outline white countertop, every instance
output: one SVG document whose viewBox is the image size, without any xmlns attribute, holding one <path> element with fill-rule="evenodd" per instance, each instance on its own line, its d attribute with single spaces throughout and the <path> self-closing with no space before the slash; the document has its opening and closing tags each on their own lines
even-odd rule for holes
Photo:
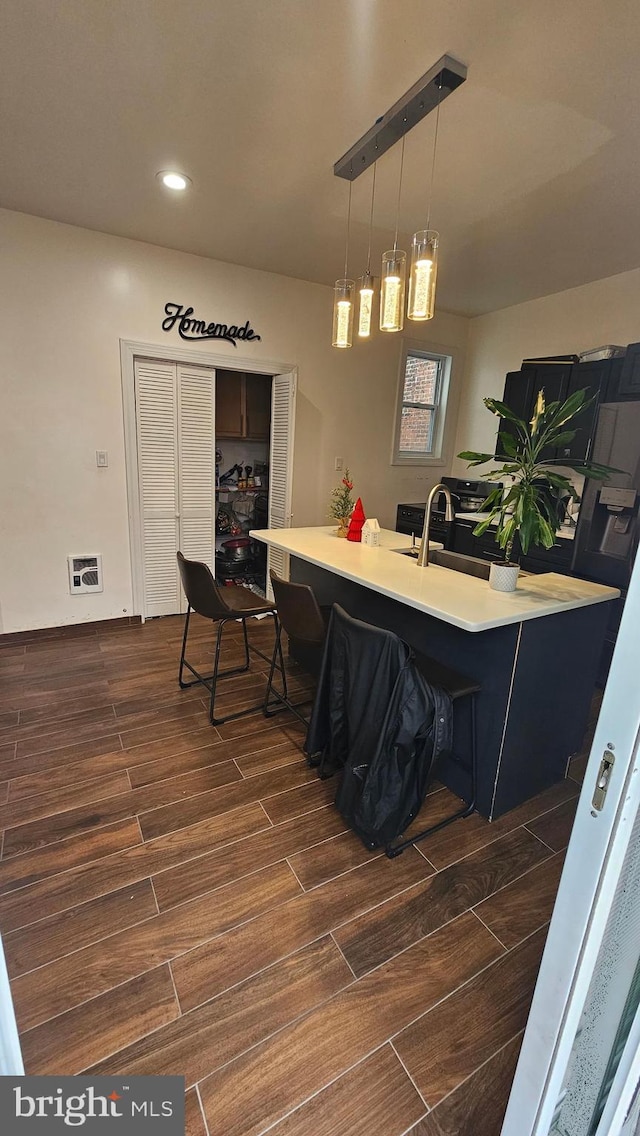
<svg viewBox="0 0 640 1136">
<path fill-rule="evenodd" d="M 486 581 L 432 564 L 420 569 L 412 558 L 399 555 L 391 550 L 411 547 L 411 538 L 389 530 L 382 530 L 380 547 L 372 548 L 337 537 L 335 526 L 325 527 L 253 530 L 250 536 L 432 616 L 471 632 L 477 632 L 615 599 L 621 594 L 617 589 L 580 580 L 554 573 L 527 575 L 519 579 L 516 592 L 508 593 L 494 592 Z M 429 547 L 438 548 L 443 546 L 432 541 Z"/>
</svg>

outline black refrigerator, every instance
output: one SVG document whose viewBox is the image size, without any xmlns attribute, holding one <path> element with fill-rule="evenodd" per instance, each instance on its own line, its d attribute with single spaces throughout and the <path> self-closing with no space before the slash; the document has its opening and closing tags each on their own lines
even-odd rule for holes
<svg viewBox="0 0 640 1136">
<path fill-rule="evenodd" d="M 640 402 L 603 403 L 598 410 L 598 419 L 590 459 L 622 471 L 611 475 L 604 483 L 591 480 L 586 482 L 576 530 L 572 573 L 578 577 L 620 588 L 622 594 L 621 599 L 611 605 L 611 617 L 601 667 L 600 680 L 603 684 L 607 675 L 637 548 L 640 538 L 640 523 L 638 511 L 640 496 Z"/>
</svg>

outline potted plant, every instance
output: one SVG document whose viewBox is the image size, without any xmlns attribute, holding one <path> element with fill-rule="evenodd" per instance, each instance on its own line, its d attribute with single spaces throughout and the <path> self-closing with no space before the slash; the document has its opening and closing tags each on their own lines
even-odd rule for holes
<svg viewBox="0 0 640 1136">
<path fill-rule="evenodd" d="M 329 515 L 339 521 L 337 536 L 346 538 L 349 526 L 349 522 L 354 508 L 355 503 L 351 495 L 353 484 L 348 467 L 345 472 L 340 485 L 332 490 L 332 495 L 329 507 Z"/>
<path fill-rule="evenodd" d="M 586 390 L 579 390 L 563 402 L 545 403 L 544 392 L 540 390 L 531 422 L 523 421 L 503 402 L 490 398 L 484 398 L 484 405 L 495 415 L 511 424 L 511 429 L 498 431 L 498 439 L 506 456 L 505 464 L 482 475 L 487 480 L 510 479 L 512 483 L 506 491 L 498 487 L 490 493 L 483 505 L 483 511 L 489 515 L 473 529 L 474 536 L 482 536 L 493 524 L 496 542 L 504 552 L 504 560 L 491 565 L 490 584 L 495 590 L 510 591 L 515 590 L 519 569 L 519 554 L 526 555 L 532 546 L 540 545 L 547 549 L 552 547 L 561 521 L 559 501 L 562 496 L 577 496 L 570 480 L 555 467 L 571 468 L 588 479 L 604 480 L 614 469 L 596 463 L 566 458 L 546 459 L 541 455 L 551 447 L 566 446 L 574 439 L 576 431 L 566 426 L 593 401 Z M 492 454 L 464 451 L 457 455 L 472 467 L 495 460 Z M 520 550 L 513 555 L 517 539 Z"/>
</svg>

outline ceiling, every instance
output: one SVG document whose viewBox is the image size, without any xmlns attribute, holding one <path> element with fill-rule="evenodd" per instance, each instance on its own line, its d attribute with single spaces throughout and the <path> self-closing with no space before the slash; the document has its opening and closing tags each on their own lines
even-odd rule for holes
<svg viewBox="0 0 640 1136">
<path fill-rule="evenodd" d="M 370 0 L 46 0 L 0 0 L 0 205 L 39 216 L 327 285 L 343 274 L 348 183 L 333 176 L 333 163 L 445 52 L 468 64 L 468 79 L 442 106 L 431 218 L 441 237 L 438 307 L 467 315 L 486 312 L 640 266 L 640 19 L 635 0 Z M 407 136 L 400 225 L 404 241 L 425 224 L 434 122 L 433 113 Z M 393 243 L 400 149 L 397 145 L 378 162 L 373 259 Z M 354 183 L 349 274 L 359 275 L 366 261 L 371 181 L 366 173 Z M 179 197 L 159 186 L 155 174 L 176 167 L 194 179 L 191 191 Z"/>
</svg>

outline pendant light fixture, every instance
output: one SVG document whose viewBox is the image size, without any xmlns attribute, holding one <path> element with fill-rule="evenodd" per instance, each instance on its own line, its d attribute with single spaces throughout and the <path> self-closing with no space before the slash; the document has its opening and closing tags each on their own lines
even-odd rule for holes
<svg viewBox="0 0 640 1136">
<path fill-rule="evenodd" d="M 377 164 L 374 162 L 373 173 L 369 230 L 367 262 L 366 270 L 360 281 L 359 296 L 359 306 L 358 335 L 360 339 L 370 337 L 371 329 L 375 283 L 374 278 L 371 273 L 371 249 L 375 192 Z"/>
<path fill-rule="evenodd" d="M 351 348 L 353 339 L 355 282 L 348 278 L 348 262 L 352 184 L 350 180 L 347 218 L 344 277 L 335 282 L 334 289 L 333 323 L 332 346 L 339 348 Z"/>
<path fill-rule="evenodd" d="M 382 266 L 379 330 L 387 332 L 400 332 L 404 325 L 404 309 L 406 262 L 406 253 L 397 247 L 398 239 L 399 217 L 404 161 L 405 137 L 403 134 L 402 141 L 394 242 L 393 250 L 383 253 Z"/>
<path fill-rule="evenodd" d="M 383 254 L 380 302 L 380 330 L 392 332 L 402 330 L 404 322 L 404 299 L 407 255 L 397 247 L 404 157 L 404 140 L 407 133 L 432 111 L 436 111 L 430 190 L 426 228 L 416 232 L 412 238 L 408 317 L 417 322 L 433 317 L 437 272 L 438 234 L 430 228 L 440 104 L 467 79 L 467 66 L 446 53 L 418 81 L 414 83 L 334 165 L 334 174 L 352 182 L 373 165 L 375 189 L 375 164 L 380 157 L 402 139 L 402 150 L 394 243 L 393 249 Z M 347 277 L 347 260 L 345 256 L 345 279 L 336 282 L 334 294 L 334 346 L 351 347 L 355 285 Z M 373 196 L 372 200 L 367 271 L 361 280 L 358 328 L 358 337 L 367 338 L 371 324 L 371 310 L 374 292 L 370 268 Z"/>
<path fill-rule="evenodd" d="M 430 320 L 434 315 L 437 274 L 439 234 L 430 228 L 430 221 L 432 204 L 442 85 L 440 80 L 436 114 L 426 229 L 415 232 L 412 238 L 409 284 L 409 295 L 407 315 L 409 319 L 416 322 Z"/>
</svg>

